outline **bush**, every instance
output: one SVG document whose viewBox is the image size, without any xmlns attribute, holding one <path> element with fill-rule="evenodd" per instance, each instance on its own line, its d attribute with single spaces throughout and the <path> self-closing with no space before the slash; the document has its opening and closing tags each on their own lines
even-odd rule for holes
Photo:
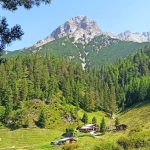
<svg viewBox="0 0 150 150">
<path fill-rule="evenodd" d="M 29 126 L 28 115 L 26 111 L 22 109 L 17 109 L 19 110 L 15 110 L 10 113 L 7 120 L 6 125 L 6 126 L 12 130 L 16 130 L 16 129 L 24 127 L 25 128 L 27 128 Z"/>
<path fill-rule="evenodd" d="M 71 150 L 76 149 L 80 146 L 76 143 L 72 144 L 65 144 L 62 148 L 62 150 Z"/>
</svg>

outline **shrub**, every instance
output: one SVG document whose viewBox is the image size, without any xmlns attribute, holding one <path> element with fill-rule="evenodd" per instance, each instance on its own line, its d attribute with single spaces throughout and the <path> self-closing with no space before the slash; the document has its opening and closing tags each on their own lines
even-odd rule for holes
<svg viewBox="0 0 150 150">
<path fill-rule="evenodd" d="M 65 144 L 62 148 L 62 150 L 71 150 L 76 149 L 80 146 L 76 143 L 72 144 Z"/>
</svg>

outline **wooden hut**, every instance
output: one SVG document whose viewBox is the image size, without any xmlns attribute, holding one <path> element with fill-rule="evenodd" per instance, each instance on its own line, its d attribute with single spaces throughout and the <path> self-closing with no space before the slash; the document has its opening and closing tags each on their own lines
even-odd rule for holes
<svg viewBox="0 0 150 150">
<path fill-rule="evenodd" d="M 127 129 L 129 127 L 127 125 L 123 124 L 118 124 L 120 125 L 116 125 L 116 130 L 118 131 L 122 131 Z"/>
<path fill-rule="evenodd" d="M 85 132 L 98 131 L 99 130 L 99 126 L 96 124 L 90 124 L 86 125 L 80 128 L 79 131 L 81 132 Z"/>
</svg>

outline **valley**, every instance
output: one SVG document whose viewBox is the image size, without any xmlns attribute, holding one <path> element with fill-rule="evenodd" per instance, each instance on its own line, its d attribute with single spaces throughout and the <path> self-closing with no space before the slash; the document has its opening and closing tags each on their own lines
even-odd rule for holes
<svg viewBox="0 0 150 150">
<path fill-rule="evenodd" d="M 116 34 L 108 32 L 103 32 L 95 21 L 91 20 L 84 16 L 78 16 L 69 20 L 57 28 L 44 39 L 39 41 L 30 47 L 14 51 L 5 51 L 1 57 L 0 68 L 0 150 L 72 150 L 74 149 L 81 150 L 149 150 L 150 146 L 150 43 L 150 32 L 137 33 L 127 32 Z M 77 143 L 67 143 L 63 145 L 56 145 L 63 135 L 67 135 L 68 139 L 68 134 L 77 138 Z M 91 133 L 87 129 L 91 124 L 96 126 L 96 131 Z M 87 133 L 79 132 L 83 126 L 83 131 L 88 131 Z M 116 128 L 121 125 L 121 128 Z M 50 144 L 52 142 L 55 144 Z"/>
</svg>

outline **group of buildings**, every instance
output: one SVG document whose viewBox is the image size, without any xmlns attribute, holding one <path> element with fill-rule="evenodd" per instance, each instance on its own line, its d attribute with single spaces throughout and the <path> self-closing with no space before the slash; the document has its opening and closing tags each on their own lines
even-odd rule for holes
<svg viewBox="0 0 150 150">
<path fill-rule="evenodd" d="M 83 126 L 78 130 L 81 132 L 94 132 L 92 131 L 96 132 L 99 131 L 99 126 L 96 124 L 88 124 Z M 51 142 L 52 145 L 62 145 L 66 143 L 76 143 L 77 141 L 78 140 L 74 137 L 66 137 L 64 138 L 63 138 L 58 141 Z M 120 131 L 125 130 L 127 129 L 127 125 L 123 124 L 120 124 L 116 126 L 116 131 Z"/>
</svg>

